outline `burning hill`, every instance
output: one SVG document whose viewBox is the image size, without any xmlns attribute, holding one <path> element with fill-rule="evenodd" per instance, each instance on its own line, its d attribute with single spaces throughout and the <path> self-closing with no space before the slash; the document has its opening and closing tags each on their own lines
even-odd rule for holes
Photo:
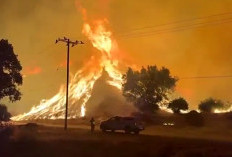
<svg viewBox="0 0 232 157">
<path fill-rule="evenodd" d="M 125 104 L 125 102 L 121 95 L 120 91 L 122 87 L 122 75 L 118 68 L 119 61 L 115 58 L 113 54 L 119 52 L 117 48 L 117 43 L 112 37 L 112 33 L 106 29 L 104 25 L 106 23 L 106 19 L 94 21 L 90 24 L 86 22 L 84 23 L 82 32 L 89 40 L 92 44 L 100 53 L 100 57 L 93 56 L 85 66 L 75 73 L 70 82 L 69 87 L 69 111 L 68 118 L 73 118 L 84 117 L 89 108 L 89 114 L 93 114 L 98 111 L 102 108 L 107 109 L 108 105 L 107 100 L 110 101 L 113 106 L 121 104 Z M 16 120 L 41 119 L 63 119 L 65 111 L 65 89 L 62 84 L 59 91 L 56 95 L 49 99 L 41 100 L 40 104 L 33 107 L 29 112 L 16 116 L 11 119 Z M 96 96 L 103 93 L 94 88 L 102 89 L 103 84 L 114 93 L 112 97 L 109 96 L 111 92 L 107 91 L 108 96 Z M 108 76 L 104 80 L 106 82 L 101 85 L 101 81 L 107 74 Z M 105 109 L 104 113 L 109 114 Z M 115 111 L 115 109 L 110 109 Z M 113 89 L 112 87 L 117 88 Z"/>
</svg>

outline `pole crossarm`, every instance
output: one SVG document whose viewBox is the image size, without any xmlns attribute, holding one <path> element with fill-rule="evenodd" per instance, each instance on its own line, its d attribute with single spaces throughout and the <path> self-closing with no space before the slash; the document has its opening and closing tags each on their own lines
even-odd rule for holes
<svg viewBox="0 0 232 157">
<path fill-rule="evenodd" d="M 67 77 L 66 92 L 66 97 L 65 112 L 65 116 L 64 129 L 67 130 L 67 126 L 68 112 L 68 104 L 69 100 L 68 102 L 69 96 L 69 56 L 70 44 L 72 47 L 79 44 L 84 44 L 84 42 L 83 41 L 75 40 L 77 41 L 72 41 L 68 38 L 64 37 L 63 38 L 59 38 L 55 41 L 56 45 L 58 42 L 62 42 L 66 43 L 67 49 Z"/>
<path fill-rule="evenodd" d="M 71 44 L 72 48 L 73 47 L 76 45 L 80 44 L 84 44 L 84 42 L 83 41 L 75 40 L 77 41 L 72 41 L 69 39 L 65 37 L 61 38 L 59 38 L 55 41 L 56 45 L 58 42 L 64 42 L 68 44 Z"/>
</svg>

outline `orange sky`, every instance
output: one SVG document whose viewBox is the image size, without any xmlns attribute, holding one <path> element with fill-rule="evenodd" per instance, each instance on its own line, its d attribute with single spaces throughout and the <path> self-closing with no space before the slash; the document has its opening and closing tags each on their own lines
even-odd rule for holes
<svg viewBox="0 0 232 157">
<path fill-rule="evenodd" d="M 178 31 L 174 31 L 157 34 L 152 34 L 156 29 L 163 30 L 193 24 L 190 22 L 164 26 L 163 24 L 171 23 L 182 20 L 199 18 L 222 13 L 229 13 L 232 9 L 232 0 L 196 0 L 192 1 L 174 0 L 165 1 L 161 0 L 126 1 L 124 0 L 83 0 L 82 4 L 86 8 L 91 19 L 103 18 L 107 18 L 109 22 L 108 28 L 112 30 L 113 35 L 117 40 L 122 54 L 130 64 L 134 64 L 140 66 L 153 65 L 164 66 L 170 69 L 172 74 L 179 77 L 227 75 L 232 75 L 232 69 L 231 65 L 232 59 L 232 37 L 231 33 L 232 27 L 232 22 L 222 22 L 221 19 L 229 19 L 232 14 L 220 16 L 212 16 L 203 20 L 192 22 L 201 22 L 220 21 L 216 24 L 210 24 L 206 26 Z M 23 67 L 23 72 L 26 76 L 21 90 L 23 94 L 22 100 L 13 104 L 8 103 L 9 108 L 12 113 L 20 113 L 28 111 L 32 106 L 39 103 L 42 98 L 49 98 L 57 92 L 61 84 L 65 82 L 65 66 L 60 66 L 64 63 L 66 48 L 63 44 L 55 45 L 54 42 L 57 37 L 67 36 L 73 39 L 81 39 L 86 40 L 81 32 L 83 22 L 81 15 L 77 10 L 75 6 L 75 0 L 40 0 L 36 1 L 26 0 L 16 0 L 12 1 L 4 0 L 0 0 L 0 7 L 1 11 L 0 18 L 0 38 L 8 39 L 13 44 L 15 52 L 18 54 Z M 191 108 L 195 108 L 201 100 L 211 96 L 228 101 L 232 101 L 232 97 L 230 89 L 232 89 L 231 78 L 213 79 L 193 79 L 179 80 L 176 88 L 179 93 L 187 99 L 190 104 Z M 73 73 L 79 69 L 97 51 L 88 43 L 83 46 L 78 46 L 71 49 L 71 70 Z M 148 27 L 162 25 L 158 27 L 133 31 L 138 28 Z M 135 36 L 127 37 L 126 33 L 135 33 Z M 148 32 L 148 35 L 141 37 L 144 32 Z"/>
</svg>

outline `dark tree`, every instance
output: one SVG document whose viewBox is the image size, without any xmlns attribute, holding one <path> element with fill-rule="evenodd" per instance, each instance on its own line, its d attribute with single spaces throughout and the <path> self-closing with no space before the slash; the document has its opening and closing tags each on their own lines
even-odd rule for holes
<svg viewBox="0 0 232 157">
<path fill-rule="evenodd" d="M 4 97 L 8 97 L 10 101 L 14 102 L 15 101 L 20 100 L 21 96 L 21 94 L 18 88 L 19 85 L 22 85 L 22 76 L 20 73 L 21 69 L 22 71 L 22 67 L 20 64 L 19 60 L 17 59 L 17 55 L 15 55 L 12 45 L 6 40 L 3 40 L 3 38 L 0 42 L 0 100 Z"/>
<path fill-rule="evenodd" d="M 209 113 L 214 112 L 215 109 L 221 109 L 225 107 L 224 103 L 220 100 L 218 100 L 211 98 L 209 98 L 205 100 L 200 103 L 198 107 L 201 112 L 205 112 Z"/>
<path fill-rule="evenodd" d="M 123 77 L 123 94 L 126 98 L 128 101 L 133 102 L 136 107 L 141 111 L 144 113 L 152 113 L 157 110 L 159 109 L 158 102 L 159 104 L 162 100 L 167 99 L 167 95 L 175 86 L 175 84 L 177 80 L 176 78 L 170 76 L 170 73 L 168 69 L 163 67 L 164 68 L 159 69 L 155 66 L 148 66 L 147 69 L 143 68 L 139 71 L 133 71 L 130 67 L 127 72 Z"/>
<path fill-rule="evenodd" d="M 0 104 L 0 121 L 9 121 L 11 116 L 11 114 L 7 111 L 7 107 L 4 105 Z"/>
<path fill-rule="evenodd" d="M 183 98 L 177 98 L 179 99 L 175 99 L 169 103 L 168 108 L 169 108 L 175 113 L 180 113 L 180 110 L 188 110 L 188 105 L 187 101 Z"/>
</svg>

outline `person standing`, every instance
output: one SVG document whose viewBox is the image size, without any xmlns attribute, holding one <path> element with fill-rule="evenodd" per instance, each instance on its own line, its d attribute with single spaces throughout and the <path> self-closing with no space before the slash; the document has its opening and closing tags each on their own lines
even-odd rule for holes
<svg viewBox="0 0 232 157">
<path fill-rule="evenodd" d="M 92 117 L 90 121 L 91 129 L 91 133 L 93 133 L 95 128 L 95 121 L 93 117 Z"/>
</svg>

